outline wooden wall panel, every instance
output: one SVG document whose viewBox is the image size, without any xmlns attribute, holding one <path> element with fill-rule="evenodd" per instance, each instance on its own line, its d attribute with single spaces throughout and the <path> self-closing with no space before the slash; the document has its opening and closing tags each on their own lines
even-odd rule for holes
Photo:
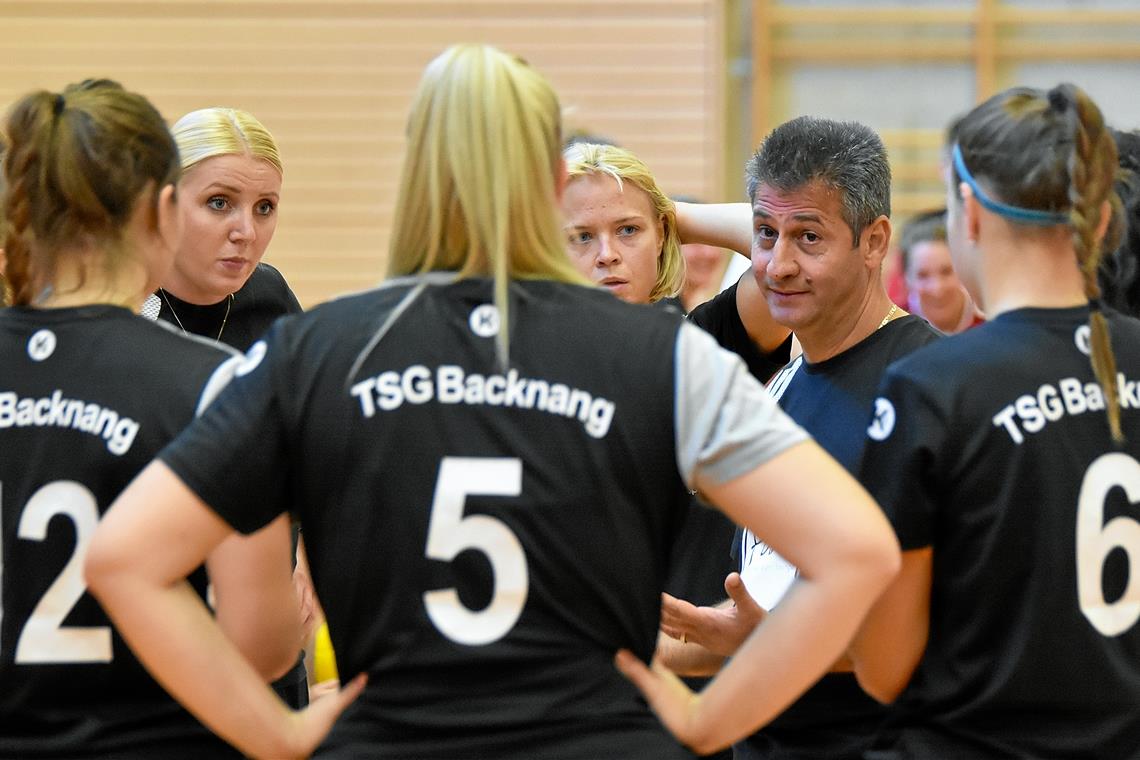
<svg viewBox="0 0 1140 760">
<path fill-rule="evenodd" d="M 306 306 L 375 283 L 382 275 L 402 154 L 405 113 L 424 64 L 448 45 L 464 41 L 491 42 L 526 58 L 553 81 L 566 109 L 566 127 L 602 134 L 637 152 L 654 170 L 666 191 L 719 199 L 724 173 L 722 148 L 724 59 L 721 0 L 495 0 L 487 3 L 452 0 L 194 0 L 33 0 L 0 2 L 0 102 L 8 103 L 34 87 L 56 88 L 88 76 L 108 76 L 149 96 L 170 120 L 194 108 L 216 105 L 241 107 L 257 115 L 278 138 L 286 168 L 278 232 L 266 258 L 282 269 Z"/>
</svg>

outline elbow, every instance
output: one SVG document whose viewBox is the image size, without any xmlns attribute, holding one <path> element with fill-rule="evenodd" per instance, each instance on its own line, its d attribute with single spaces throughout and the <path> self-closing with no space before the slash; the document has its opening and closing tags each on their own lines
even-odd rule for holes
<svg viewBox="0 0 1140 760">
<path fill-rule="evenodd" d="M 726 748 L 730 744 L 717 737 L 721 732 L 715 730 L 715 723 L 711 722 L 702 730 L 696 730 L 685 743 L 696 755 L 701 756 L 709 755 Z"/>
<path fill-rule="evenodd" d="M 890 704 L 898 697 L 909 681 L 909 677 L 901 677 L 898 673 L 885 672 L 881 670 L 875 672 L 856 661 L 854 673 L 855 672 L 856 679 L 863 691 L 877 701 L 883 704 Z"/>
<path fill-rule="evenodd" d="M 868 593 L 867 602 L 869 607 L 898 575 L 902 566 L 901 550 L 895 534 L 884 521 L 881 528 L 867 532 L 860 540 L 850 542 L 847 547 L 845 562 L 849 577 L 859 577 Z"/>
<path fill-rule="evenodd" d="M 112 542 L 103 540 L 100 533 L 96 531 L 95 535 L 88 547 L 83 565 L 84 581 L 89 592 L 102 604 L 115 587 L 116 578 L 124 571 L 121 552 L 117 552 Z"/>
<path fill-rule="evenodd" d="M 301 649 L 300 639 L 296 627 L 286 630 L 284 626 L 272 631 L 256 623 L 236 628 L 231 624 L 222 624 L 223 629 L 230 640 L 263 680 L 271 682 L 287 674 L 296 663 Z"/>
</svg>

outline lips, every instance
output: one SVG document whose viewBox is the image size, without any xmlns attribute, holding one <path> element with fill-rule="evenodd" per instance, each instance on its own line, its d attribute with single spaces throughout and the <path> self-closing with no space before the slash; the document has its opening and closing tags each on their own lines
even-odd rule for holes
<svg viewBox="0 0 1140 760">
<path fill-rule="evenodd" d="M 239 270 L 243 269 L 248 265 L 248 261 L 246 259 L 239 257 L 232 257 L 228 258 L 219 259 L 219 263 L 225 268 L 229 270 Z"/>
</svg>

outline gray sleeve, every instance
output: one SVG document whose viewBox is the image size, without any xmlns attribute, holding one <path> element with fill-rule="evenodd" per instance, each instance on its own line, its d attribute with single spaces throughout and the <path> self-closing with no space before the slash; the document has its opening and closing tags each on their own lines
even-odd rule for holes
<svg viewBox="0 0 1140 760">
<path fill-rule="evenodd" d="M 677 462 L 680 474 L 688 487 L 693 490 L 699 482 L 721 484 L 742 476 L 796 444 L 809 439 L 808 434 L 786 415 L 764 388 L 748 371 L 739 356 L 721 348 L 712 337 L 694 325 L 686 323 L 679 329 L 676 343 L 675 420 Z"/>
</svg>

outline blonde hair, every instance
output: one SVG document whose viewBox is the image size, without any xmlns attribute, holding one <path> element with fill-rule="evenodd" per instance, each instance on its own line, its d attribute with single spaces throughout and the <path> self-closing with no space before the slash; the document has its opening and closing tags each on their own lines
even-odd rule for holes
<svg viewBox="0 0 1140 760">
<path fill-rule="evenodd" d="M 183 171 L 188 170 L 205 159 L 221 155 L 246 154 L 265 161 L 273 166 L 283 175 L 283 166 L 276 143 L 271 133 L 252 114 L 240 109 L 214 107 L 196 110 L 186 114 L 173 125 L 171 131 L 177 143 L 181 157 Z"/>
<path fill-rule="evenodd" d="M 408 143 L 391 234 L 388 273 L 393 276 L 452 269 L 461 277 L 493 276 L 495 302 L 502 325 L 498 334 L 500 360 L 506 362 L 508 346 L 508 280 L 513 279 L 546 279 L 585 284 L 565 254 L 555 190 L 560 166 L 561 119 L 559 102 L 550 84 L 524 61 L 487 45 L 465 44 L 449 48 L 428 64 L 413 100 L 407 128 Z"/>
<path fill-rule="evenodd" d="M 685 275 L 685 260 L 682 254 L 674 204 L 661 190 L 649 169 L 636 155 L 625 149 L 610 144 L 575 143 L 566 147 L 563 153 L 567 166 L 567 180 L 582 176 L 608 175 L 616 181 L 619 189 L 623 189 L 623 182 L 628 181 L 646 193 L 663 227 L 662 249 L 657 268 L 657 278 L 649 296 L 650 302 L 677 295 L 683 286 Z"/>
</svg>

